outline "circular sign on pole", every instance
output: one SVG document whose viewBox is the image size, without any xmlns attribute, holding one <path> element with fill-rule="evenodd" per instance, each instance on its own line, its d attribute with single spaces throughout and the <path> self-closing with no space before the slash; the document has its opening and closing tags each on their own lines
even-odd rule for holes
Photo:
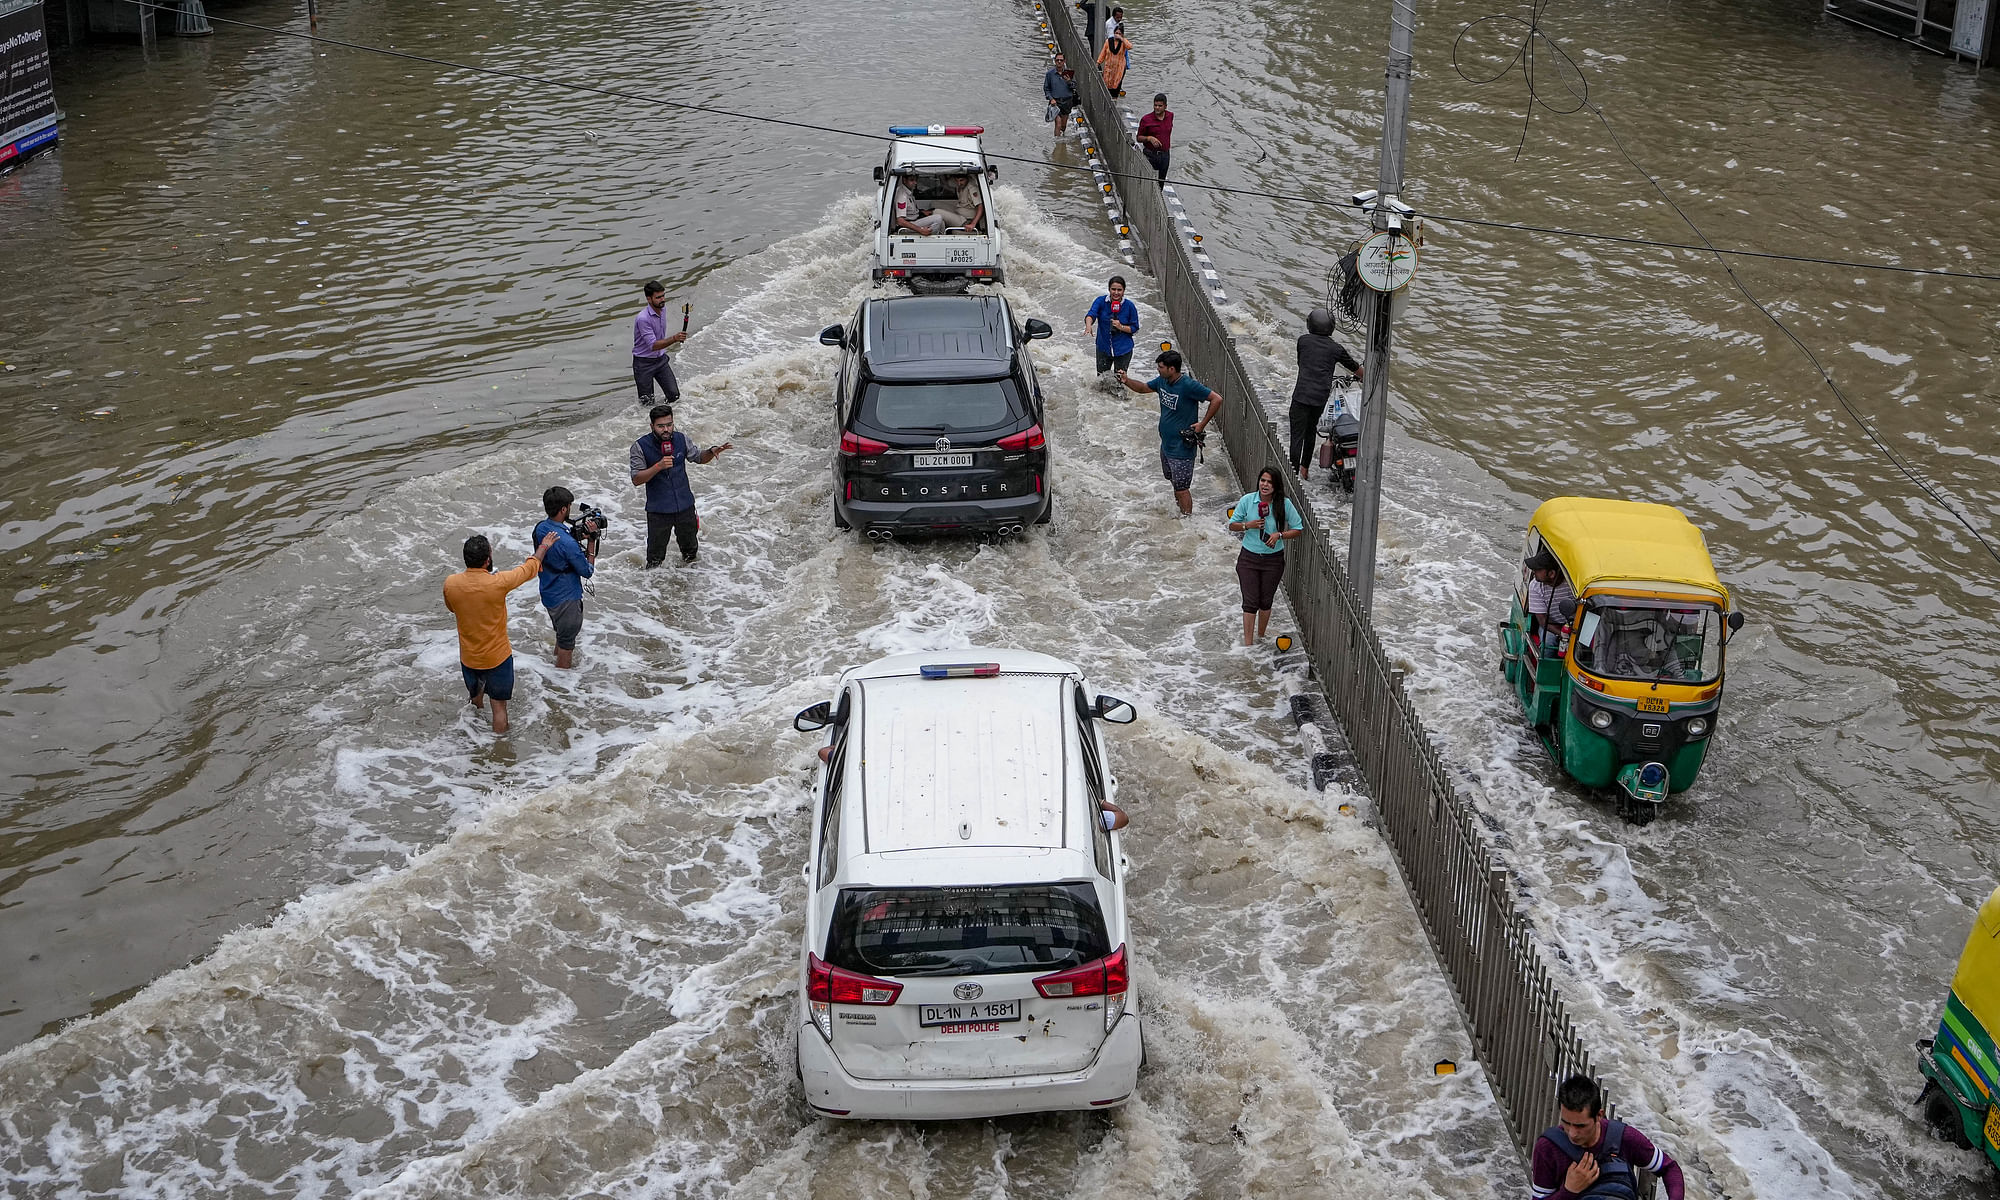
<svg viewBox="0 0 2000 1200">
<path fill-rule="evenodd" d="M 1356 269 L 1362 281 L 1373 290 L 1386 293 L 1400 290 L 1411 281 L 1417 271 L 1418 259 L 1416 246 L 1409 238 L 1399 233 L 1384 231 L 1373 234 L 1358 249 Z"/>
</svg>

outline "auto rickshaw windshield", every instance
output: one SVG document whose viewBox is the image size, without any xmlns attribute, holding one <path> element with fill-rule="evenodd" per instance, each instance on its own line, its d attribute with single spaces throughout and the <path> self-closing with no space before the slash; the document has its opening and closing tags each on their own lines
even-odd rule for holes
<svg viewBox="0 0 2000 1200">
<path fill-rule="evenodd" d="M 1587 601 L 1576 628 L 1574 659 L 1578 667 L 1605 678 L 1701 684 L 1720 678 L 1725 624 L 1719 609 L 1711 605 L 1651 602 L 1621 597 L 1599 596 Z"/>
</svg>

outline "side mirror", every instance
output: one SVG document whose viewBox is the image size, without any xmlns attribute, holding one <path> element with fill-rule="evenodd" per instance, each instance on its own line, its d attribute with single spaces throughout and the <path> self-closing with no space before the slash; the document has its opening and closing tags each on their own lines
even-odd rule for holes
<svg viewBox="0 0 2000 1200">
<path fill-rule="evenodd" d="M 1573 599 L 1568 599 L 1557 605 L 1556 615 L 1567 623 L 1572 619 L 1578 607 L 1578 603 Z"/>
<path fill-rule="evenodd" d="M 1738 611 L 1729 613 L 1726 623 L 1728 629 L 1732 635 L 1741 629 L 1745 622 L 1744 614 Z"/>
<path fill-rule="evenodd" d="M 845 334 L 844 327 L 838 324 L 826 326 L 820 333 L 818 339 L 821 344 L 830 346 L 845 347 Z"/>
<path fill-rule="evenodd" d="M 823 701 L 799 711 L 795 716 L 793 724 L 797 732 L 812 732 L 826 727 L 834 722 L 831 703 Z"/>
<path fill-rule="evenodd" d="M 1130 702 L 1100 693 L 1096 698 L 1092 714 L 1097 718 L 1114 724 L 1130 724 L 1136 720 L 1136 709 Z"/>
<path fill-rule="evenodd" d="M 997 182 L 998 174 L 998 166 L 988 166 L 986 173 L 989 183 L 993 182 Z"/>
<path fill-rule="evenodd" d="M 1053 333 L 1052 327 L 1044 321 L 1037 319 L 1028 319 L 1025 324 L 1025 336 L 1029 341 L 1050 338 Z"/>
<path fill-rule="evenodd" d="M 873 168 L 873 181 L 879 184 L 883 182 L 884 178 L 884 166 L 878 165 Z"/>
</svg>

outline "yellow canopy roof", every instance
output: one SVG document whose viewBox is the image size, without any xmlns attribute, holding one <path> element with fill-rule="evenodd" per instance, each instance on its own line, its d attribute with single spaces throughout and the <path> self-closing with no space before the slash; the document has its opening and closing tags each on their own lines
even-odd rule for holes
<svg viewBox="0 0 2000 1200">
<path fill-rule="evenodd" d="M 2000 889 L 1996 889 L 1985 901 L 1980 908 L 1952 982 L 1952 987 L 1962 1003 L 1982 1025 L 1990 1039 L 2000 1027 Z"/>
<path fill-rule="evenodd" d="M 1727 607 L 1728 595 L 1715 572 L 1701 533 L 1677 508 L 1669 505 L 1594 498 L 1566 497 L 1548 500 L 1537 509 L 1530 524 L 1541 533 L 1544 544 L 1560 559 L 1576 594 L 1580 597 L 1593 584 L 1607 579 L 1673 584 L 1714 594 Z"/>
</svg>

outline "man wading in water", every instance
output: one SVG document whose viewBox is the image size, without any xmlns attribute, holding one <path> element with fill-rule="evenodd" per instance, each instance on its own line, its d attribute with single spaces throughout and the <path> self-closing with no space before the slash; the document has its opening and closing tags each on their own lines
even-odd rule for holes
<svg viewBox="0 0 2000 1200">
<path fill-rule="evenodd" d="M 1640 1172 L 1664 1182 L 1667 1200 L 1683 1200 L 1685 1183 L 1682 1168 L 1643 1133 L 1620 1122 L 1602 1118 L 1602 1094 L 1592 1078 L 1579 1074 L 1565 1079 L 1558 1089 L 1558 1123 L 1543 1132 L 1533 1146 L 1531 1186 L 1533 1200 L 1647 1200 L 1652 1193 Z"/>
</svg>

